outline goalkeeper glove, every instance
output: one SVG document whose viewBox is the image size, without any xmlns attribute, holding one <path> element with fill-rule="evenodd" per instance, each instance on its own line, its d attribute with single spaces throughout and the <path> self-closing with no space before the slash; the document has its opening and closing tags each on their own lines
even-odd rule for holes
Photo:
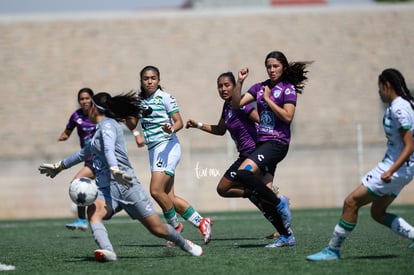
<svg viewBox="0 0 414 275">
<path fill-rule="evenodd" d="M 46 176 L 53 178 L 60 172 L 64 169 L 64 168 L 61 161 L 58 162 L 54 164 L 45 163 L 39 166 L 38 170 L 39 170 L 41 174 L 46 174 Z"/>
<path fill-rule="evenodd" d="M 124 171 L 118 170 L 120 169 L 116 166 L 114 166 L 110 168 L 111 173 L 114 178 L 119 184 L 123 185 L 127 188 L 132 187 L 133 185 L 133 181 L 131 176 L 129 175 Z"/>
</svg>

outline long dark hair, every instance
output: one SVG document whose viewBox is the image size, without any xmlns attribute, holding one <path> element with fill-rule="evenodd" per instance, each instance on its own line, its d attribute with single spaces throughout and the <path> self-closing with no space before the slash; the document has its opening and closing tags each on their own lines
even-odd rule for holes
<svg viewBox="0 0 414 275">
<path fill-rule="evenodd" d="M 314 62 L 313 61 L 295 62 L 288 62 L 287 58 L 282 52 L 278 51 L 272 51 L 266 56 L 265 61 L 265 65 L 266 67 L 267 59 L 272 58 L 278 60 L 282 65 L 284 69 L 283 73 L 279 81 L 286 81 L 294 85 L 297 93 L 302 93 L 304 86 L 304 82 L 308 79 L 307 75 L 308 71 L 306 70 L 307 66 Z"/>
<path fill-rule="evenodd" d="M 132 117 L 136 117 L 141 115 L 145 110 L 141 104 L 141 100 L 133 90 L 125 94 L 120 94 L 112 97 L 109 93 L 103 92 L 97 94 L 92 97 L 93 104 L 96 106 L 99 111 L 107 116 L 115 119 L 119 121 Z"/>
<path fill-rule="evenodd" d="M 385 85 L 387 81 L 398 95 L 409 102 L 413 110 L 414 108 L 414 98 L 411 94 L 409 89 L 408 89 L 404 78 L 401 72 L 396 69 L 392 68 L 389 68 L 382 71 L 378 78 L 378 83 Z"/>
</svg>

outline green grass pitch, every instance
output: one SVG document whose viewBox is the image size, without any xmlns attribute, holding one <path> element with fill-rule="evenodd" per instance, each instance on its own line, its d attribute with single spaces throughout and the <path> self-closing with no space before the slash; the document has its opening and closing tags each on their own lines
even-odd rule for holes
<svg viewBox="0 0 414 275">
<path fill-rule="evenodd" d="M 260 274 L 413 274 L 414 262 L 414 251 L 407 248 L 410 241 L 394 234 L 391 230 L 374 222 L 369 215 L 369 207 L 364 207 L 361 211 L 357 227 L 343 245 L 341 261 L 327 262 L 307 262 L 306 256 L 318 251 L 326 246 L 334 226 L 340 217 L 341 209 L 313 209 L 293 210 L 293 228 L 298 244 L 294 247 L 271 249 L 264 248 L 270 241 L 263 238 L 274 231 L 271 226 L 258 211 L 204 213 L 214 218 L 213 238 L 209 245 L 203 245 L 205 254 L 201 257 L 192 257 L 176 247 L 170 249 L 165 246 L 166 242 L 153 236 L 139 223 L 123 215 L 117 216 L 105 223 L 118 258 L 117 262 L 99 263 L 94 260 L 93 251 L 97 248 L 90 232 L 74 231 L 67 230 L 64 225 L 73 219 L 52 219 L 0 221 L 0 263 L 17 266 L 15 271 L 3 271 L 4 274 L 136 274 Z M 414 205 L 391 206 L 390 211 L 403 217 L 414 225 Z M 196 228 L 185 222 L 183 235 L 201 245 L 202 239 Z"/>
</svg>

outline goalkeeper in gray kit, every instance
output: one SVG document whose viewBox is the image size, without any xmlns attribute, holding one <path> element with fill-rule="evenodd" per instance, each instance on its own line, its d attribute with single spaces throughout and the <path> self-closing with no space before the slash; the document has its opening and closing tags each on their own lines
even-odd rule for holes
<svg viewBox="0 0 414 275">
<path fill-rule="evenodd" d="M 93 167 L 96 177 L 96 183 L 98 187 L 98 197 L 92 205 L 88 206 L 87 214 L 93 236 L 99 248 L 95 250 L 94 255 L 97 261 L 116 261 L 117 257 L 109 238 L 107 231 L 102 220 L 108 220 L 117 212 L 125 210 L 132 219 L 139 220 L 153 235 L 173 242 L 183 250 L 194 256 L 200 256 L 204 253 L 201 247 L 182 237 L 172 226 L 162 223 L 154 208 L 149 196 L 138 180 L 128 159 L 121 121 L 140 114 L 144 111 L 139 98 L 133 91 L 129 93 L 112 97 L 109 93 L 99 93 L 92 97 L 92 105 L 89 111 L 89 118 L 91 122 L 97 124 L 97 129 L 89 144 L 77 152 L 55 164 L 44 164 L 39 167 L 40 173 L 53 178 L 61 171 L 82 162 L 90 155 L 93 159 Z"/>
</svg>

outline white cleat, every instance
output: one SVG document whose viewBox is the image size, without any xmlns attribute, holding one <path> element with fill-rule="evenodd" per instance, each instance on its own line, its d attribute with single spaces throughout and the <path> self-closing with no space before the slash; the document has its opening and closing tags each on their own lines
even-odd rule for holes
<svg viewBox="0 0 414 275">
<path fill-rule="evenodd" d="M 193 256 L 202 256 L 203 254 L 203 250 L 200 246 L 195 244 L 189 240 L 186 240 L 186 244 L 183 249 L 185 251 L 189 253 Z"/>
<path fill-rule="evenodd" d="M 96 249 L 94 253 L 95 259 L 100 262 L 115 261 L 117 260 L 117 256 L 116 256 L 115 252 L 109 250 L 101 249 Z"/>
<path fill-rule="evenodd" d="M 15 266 L 11 265 L 4 264 L 0 263 L 0 271 L 6 271 L 15 270 Z"/>
</svg>

